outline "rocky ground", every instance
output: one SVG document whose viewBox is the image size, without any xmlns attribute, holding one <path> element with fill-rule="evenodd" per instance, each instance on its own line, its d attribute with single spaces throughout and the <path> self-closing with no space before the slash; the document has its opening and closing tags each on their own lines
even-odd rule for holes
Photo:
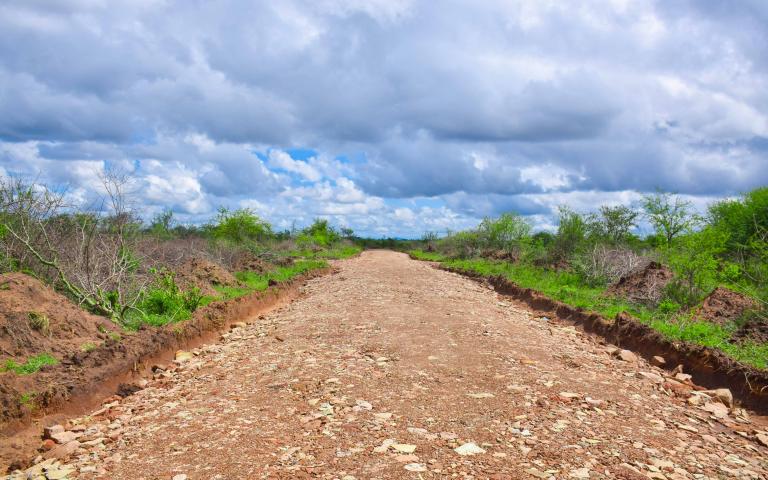
<svg viewBox="0 0 768 480">
<path fill-rule="evenodd" d="M 209 479 L 300 478 L 347 479 L 507 478 L 639 479 L 768 478 L 768 428 L 763 420 L 733 405 L 728 390 L 706 392 L 693 386 L 685 373 L 664 370 L 555 320 L 540 317 L 479 284 L 396 253 L 375 251 L 338 263 L 339 273 L 310 281 L 302 298 L 263 318 L 238 326 L 216 343 L 192 352 L 179 352 L 176 362 L 158 370 L 135 394 L 108 402 L 89 416 L 48 428 L 38 465 L 11 478 Z"/>
</svg>

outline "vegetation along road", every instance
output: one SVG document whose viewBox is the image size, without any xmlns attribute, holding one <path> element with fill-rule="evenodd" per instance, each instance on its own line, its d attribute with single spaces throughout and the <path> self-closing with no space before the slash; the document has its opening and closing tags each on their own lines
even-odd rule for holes
<svg viewBox="0 0 768 480">
<path fill-rule="evenodd" d="M 765 478 L 768 473 L 768 433 L 764 419 L 733 406 L 727 395 L 699 392 L 687 386 L 670 391 L 664 385 L 673 373 L 655 368 L 630 352 L 620 350 L 559 321 L 543 318 L 472 280 L 391 251 L 366 251 L 361 256 L 336 262 L 336 273 L 311 280 L 298 300 L 225 334 L 220 342 L 201 347 L 155 375 L 143 389 L 69 425 L 79 449 L 69 462 L 55 468 L 78 478 L 148 479 L 317 478 L 337 479 L 464 478 L 624 478 L 628 479 Z"/>
</svg>

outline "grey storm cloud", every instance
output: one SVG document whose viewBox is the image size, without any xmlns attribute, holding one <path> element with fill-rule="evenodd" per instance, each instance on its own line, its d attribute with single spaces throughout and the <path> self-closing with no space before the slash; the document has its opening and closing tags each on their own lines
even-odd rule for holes
<svg viewBox="0 0 768 480">
<path fill-rule="evenodd" d="M 290 188 L 290 177 L 274 172 L 254 152 L 308 146 L 326 157 L 354 156 L 365 160 L 344 166 L 345 175 L 368 196 L 399 198 L 439 197 L 448 207 L 473 215 L 510 208 L 536 216 L 551 208 L 543 199 L 570 192 L 649 191 L 659 187 L 692 195 L 727 196 L 768 182 L 768 7 L 760 0 L 605 1 L 546 2 L 535 0 L 473 2 L 408 0 L 165 1 L 155 0 L 9 0 L 0 4 L 0 167 L 5 171 L 46 172 L 55 182 L 87 178 L 60 165 L 70 161 L 84 169 L 92 161 L 127 165 L 150 182 L 158 203 L 168 188 L 159 179 L 177 174 L 191 198 L 176 200 L 189 213 L 249 196 L 263 203 Z"/>
</svg>

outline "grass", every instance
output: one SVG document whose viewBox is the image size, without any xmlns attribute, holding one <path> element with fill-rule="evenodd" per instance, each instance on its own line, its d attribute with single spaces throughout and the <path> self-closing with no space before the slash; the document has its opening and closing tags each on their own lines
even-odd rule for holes
<svg viewBox="0 0 768 480">
<path fill-rule="evenodd" d="M 254 272 L 236 272 L 235 277 L 244 285 L 240 287 L 217 286 L 216 289 L 224 300 L 241 297 L 255 291 L 262 291 L 268 288 L 270 280 L 278 282 L 284 282 L 292 279 L 306 272 L 326 267 L 329 265 L 323 260 L 298 260 L 292 265 L 284 267 L 278 267 L 273 271 L 263 274 L 258 274 Z"/>
<path fill-rule="evenodd" d="M 50 322 L 47 316 L 44 314 L 32 311 L 28 313 L 28 323 L 31 328 L 40 332 L 45 335 L 48 335 L 50 332 Z"/>
<path fill-rule="evenodd" d="M 25 406 L 33 410 L 35 406 L 34 403 L 34 399 L 37 393 L 32 392 L 28 392 L 20 395 L 19 400 L 19 405 Z"/>
<path fill-rule="evenodd" d="M 625 312 L 672 340 L 689 342 L 718 349 L 734 359 L 761 369 L 768 368 L 768 345 L 752 343 L 735 344 L 729 340 L 737 327 L 734 323 L 723 326 L 710 323 L 692 320 L 690 315 L 659 310 L 636 304 L 617 298 L 605 295 L 605 288 L 587 286 L 579 276 L 571 272 L 552 270 L 525 264 L 494 261 L 483 259 L 450 259 L 438 253 L 432 253 L 416 250 L 409 252 L 415 259 L 437 261 L 446 266 L 488 277 L 500 275 L 525 288 L 530 288 L 569 305 L 598 313 L 607 318 L 614 318 L 619 312 Z"/>
<path fill-rule="evenodd" d="M 38 371 L 43 367 L 49 365 L 54 365 L 58 364 L 58 360 L 50 354 L 44 353 L 38 355 L 32 356 L 27 359 L 25 363 L 19 364 L 13 360 L 7 360 L 4 366 L 2 367 L 2 371 L 9 371 L 21 375 L 27 375 L 32 374 Z"/>
<path fill-rule="evenodd" d="M 289 256 L 294 258 L 315 259 L 344 259 L 352 257 L 359 254 L 362 250 L 362 248 L 356 245 L 340 245 L 318 251 L 314 251 L 310 249 L 294 250 L 289 253 Z"/>
<path fill-rule="evenodd" d="M 98 346 L 96 343 L 92 342 L 87 342 L 81 345 L 81 350 L 84 352 L 89 352 L 95 350 Z"/>
</svg>

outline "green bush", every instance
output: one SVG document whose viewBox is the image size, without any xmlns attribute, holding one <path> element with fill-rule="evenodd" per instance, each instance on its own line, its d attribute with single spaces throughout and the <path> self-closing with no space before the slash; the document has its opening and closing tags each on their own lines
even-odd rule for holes
<svg viewBox="0 0 768 480">
<path fill-rule="evenodd" d="M 676 274 L 676 279 L 667 288 L 668 297 L 675 302 L 688 306 L 692 306 L 700 301 L 702 297 L 716 286 L 718 282 L 718 274 L 721 265 L 717 256 L 724 251 L 728 237 L 727 233 L 717 229 L 709 227 L 680 236 L 674 244 L 663 251 L 666 262 Z"/>
<path fill-rule="evenodd" d="M 147 290 L 135 309 L 129 317 L 127 324 L 130 328 L 136 328 L 143 323 L 156 326 L 160 326 L 189 319 L 194 311 L 201 305 L 203 297 L 199 289 L 195 287 L 185 291 L 179 288 L 172 272 L 162 271 L 158 275 L 152 287 Z"/>
<path fill-rule="evenodd" d="M 240 209 L 232 211 L 225 208 L 221 208 L 214 224 L 208 226 L 211 236 L 216 239 L 229 241 L 237 243 L 245 243 L 253 241 L 263 241 L 274 237 L 270 224 L 260 218 L 251 209 Z"/>
<path fill-rule="evenodd" d="M 323 219 L 315 219 L 312 225 L 303 230 L 297 238 L 297 244 L 302 247 L 328 247 L 338 242 L 341 238 L 338 232 L 331 226 L 327 220 Z"/>
<path fill-rule="evenodd" d="M 522 217 L 514 213 L 505 213 L 495 220 L 486 216 L 477 228 L 478 240 L 484 248 L 495 249 L 510 251 L 521 249 L 521 245 L 529 241 L 532 228 L 529 222 Z"/>
</svg>

